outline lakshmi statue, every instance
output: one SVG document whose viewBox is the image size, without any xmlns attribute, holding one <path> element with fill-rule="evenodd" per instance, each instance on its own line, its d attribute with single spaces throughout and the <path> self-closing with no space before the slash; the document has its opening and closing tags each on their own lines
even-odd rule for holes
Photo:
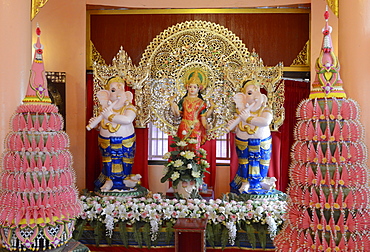
<svg viewBox="0 0 370 252">
<path fill-rule="evenodd" d="M 207 105 L 201 94 L 207 86 L 206 78 L 201 70 L 193 70 L 185 79 L 185 87 L 187 92 L 177 105 L 174 101 L 174 97 L 170 98 L 171 110 L 175 116 L 180 117 L 181 115 L 181 121 L 177 131 L 177 135 L 181 140 L 186 139 L 194 139 L 196 143 L 190 144 L 186 148 L 196 150 L 200 148 L 200 146 L 206 142 L 207 136 L 207 131 L 209 128 L 209 124 L 207 123 L 207 119 L 213 112 L 214 106 L 211 100 L 211 107 L 207 110 Z"/>
<path fill-rule="evenodd" d="M 266 190 L 262 187 L 263 181 L 267 176 L 270 162 L 272 145 L 271 138 L 271 134 L 269 126 L 273 118 L 272 110 L 267 105 L 267 97 L 260 92 L 260 87 L 257 81 L 253 80 L 243 82 L 242 92 L 235 95 L 234 99 L 237 109 L 237 118 L 229 123 L 229 130 L 235 130 L 236 136 L 235 141 L 239 164 L 237 172 L 233 180 L 230 184 L 232 192 L 238 193 L 259 194 L 266 194 L 268 190 Z"/>
<path fill-rule="evenodd" d="M 98 117 L 91 118 L 87 127 L 89 129 L 93 128 L 96 126 L 100 129 L 99 140 L 99 146 L 102 156 L 103 166 L 102 171 L 99 177 L 95 182 L 95 186 L 97 190 L 106 191 L 117 189 L 118 190 L 126 190 L 131 188 L 125 182 L 130 180 L 136 148 L 136 138 L 133 123 L 136 116 L 136 107 L 132 104 L 133 94 L 129 91 L 125 91 L 125 83 L 123 79 L 119 77 L 109 78 L 103 90 L 96 93 L 101 107 L 101 113 Z"/>
</svg>

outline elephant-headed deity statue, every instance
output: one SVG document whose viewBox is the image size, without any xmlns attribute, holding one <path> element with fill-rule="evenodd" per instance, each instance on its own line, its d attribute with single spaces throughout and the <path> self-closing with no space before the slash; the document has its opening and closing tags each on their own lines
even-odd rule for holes
<svg viewBox="0 0 370 252">
<path fill-rule="evenodd" d="M 233 180 L 230 184 L 231 188 L 231 192 L 239 193 L 258 194 L 264 194 L 268 191 L 262 187 L 263 181 L 267 176 L 271 154 L 271 132 L 269 126 L 273 119 L 273 115 L 272 111 L 267 105 L 267 96 L 261 93 L 259 83 L 255 80 L 248 80 L 243 82 L 243 86 L 240 92 L 235 94 L 234 99 L 236 106 L 237 113 L 236 118 L 229 123 L 228 130 L 234 130 L 236 135 L 235 138 L 236 149 L 239 163 L 237 172 Z"/>
<path fill-rule="evenodd" d="M 127 190 L 132 188 L 132 183 L 124 183 L 130 182 L 132 166 L 133 166 L 136 146 L 136 137 L 133 122 L 136 116 L 136 107 L 132 104 L 133 94 L 129 91 L 125 91 L 125 81 L 119 77 L 111 77 L 107 82 L 103 89 L 97 92 L 97 97 L 99 101 L 101 113 L 96 117 L 91 118 L 87 127 L 88 130 L 97 127 L 100 131 L 98 142 L 102 157 L 103 166 L 101 174 L 95 182 L 95 189 L 103 191 L 118 190 Z"/>
</svg>

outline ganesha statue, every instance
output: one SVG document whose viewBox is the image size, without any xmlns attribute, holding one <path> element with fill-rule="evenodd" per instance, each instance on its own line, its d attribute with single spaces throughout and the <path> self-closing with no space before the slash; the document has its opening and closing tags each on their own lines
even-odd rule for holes
<svg viewBox="0 0 370 252">
<path fill-rule="evenodd" d="M 99 131 L 98 145 L 102 156 L 102 161 L 103 165 L 101 174 L 95 182 L 95 189 L 103 192 L 115 190 L 128 190 L 133 187 L 131 182 L 129 187 L 127 182 L 132 176 L 131 172 L 134 160 L 136 145 L 136 137 L 133 122 L 136 116 L 136 107 L 132 104 L 133 94 L 129 91 L 125 91 L 125 81 L 119 77 L 111 77 L 107 82 L 103 89 L 97 92 L 97 97 L 99 101 L 101 113 L 96 117 L 90 119 L 87 129 L 97 128 Z"/>
<path fill-rule="evenodd" d="M 272 110 L 267 106 L 267 96 L 261 93 L 259 83 L 255 80 L 248 80 L 243 82 L 243 86 L 240 93 L 235 94 L 234 99 L 236 106 L 237 114 L 234 120 L 228 123 L 228 131 L 235 131 L 235 138 L 236 150 L 238 157 L 238 170 L 233 180 L 230 184 L 232 192 L 239 194 L 241 193 L 254 194 L 265 194 L 269 192 L 260 185 L 267 177 L 270 161 L 272 146 L 270 126 L 269 126 L 273 119 L 273 115 Z"/>
</svg>

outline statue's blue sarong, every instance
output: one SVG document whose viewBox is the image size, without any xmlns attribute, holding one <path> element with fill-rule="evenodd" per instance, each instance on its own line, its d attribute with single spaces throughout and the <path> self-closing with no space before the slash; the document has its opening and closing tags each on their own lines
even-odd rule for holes
<svg viewBox="0 0 370 252">
<path fill-rule="evenodd" d="M 122 181 L 126 178 L 125 177 L 130 175 L 132 170 L 136 148 L 136 137 L 135 133 L 127 137 L 104 137 L 100 135 L 98 140 L 99 146 L 102 156 L 102 162 L 103 164 L 102 171 L 99 178 L 94 182 L 96 189 L 100 189 L 101 186 L 104 185 L 105 181 L 109 179 L 113 181 L 113 186 L 110 190 L 116 189 L 123 190 L 127 189 Z"/>
<path fill-rule="evenodd" d="M 267 175 L 270 162 L 272 146 L 272 137 L 270 136 L 267 138 L 262 140 L 260 139 L 249 139 L 245 140 L 235 137 L 235 141 L 238 158 L 238 163 L 239 163 L 237 172 L 233 180 L 230 184 L 232 192 L 238 192 L 243 182 L 249 181 L 250 184 L 249 191 L 258 190 L 262 189 L 260 183 Z"/>
</svg>

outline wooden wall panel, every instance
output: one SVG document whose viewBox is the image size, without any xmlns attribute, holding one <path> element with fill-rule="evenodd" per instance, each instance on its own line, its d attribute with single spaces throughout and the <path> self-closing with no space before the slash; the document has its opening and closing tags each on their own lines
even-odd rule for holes
<svg viewBox="0 0 370 252">
<path fill-rule="evenodd" d="M 254 48 L 263 60 L 266 66 L 273 66 L 283 61 L 284 66 L 289 66 L 300 52 L 309 38 L 309 13 L 249 13 L 245 14 L 142 14 L 96 15 L 92 14 L 90 17 L 90 36 L 91 40 L 99 52 L 109 65 L 113 58 L 117 53 L 121 45 L 132 59 L 134 64 L 138 64 L 142 54 L 151 41 L 161 32 L 170 27 L 179 23 L 191 20 L 200 20 L 212 22 L 222 25 L 239 37 L 250 51 Z"/>
</svg>

